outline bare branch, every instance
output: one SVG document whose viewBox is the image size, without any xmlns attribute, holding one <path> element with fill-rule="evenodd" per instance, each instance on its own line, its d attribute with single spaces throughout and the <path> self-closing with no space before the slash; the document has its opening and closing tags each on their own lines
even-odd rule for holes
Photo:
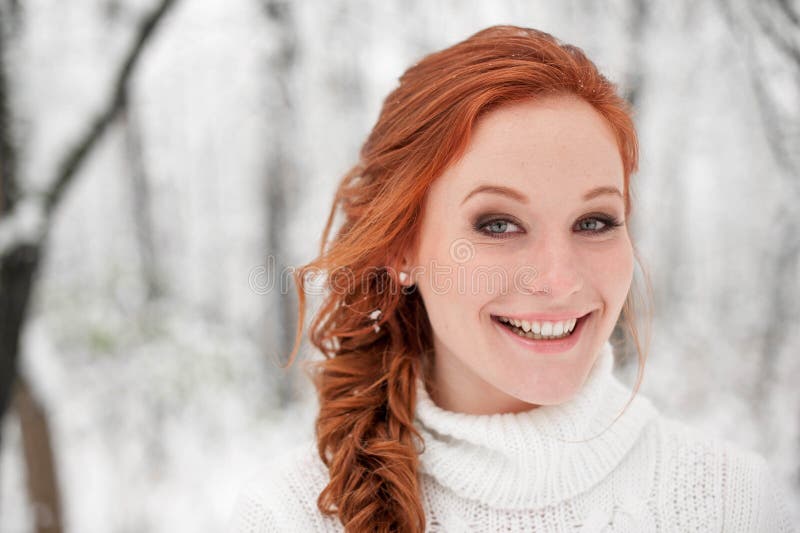
<svg viewBox="0 0 800 533">
<path fill-rule="evenodd" d="M 800 66 L 800 46 L 796 43 L 792 41 L 790 36 L 796 32 L 796 28 L 790 27 L 789 31 L 779 27 L 775 21 L 771 20 L 769 15 L 764 10 L 764 4 L 755 4 L 751 9 L 766 38 L 777 48 L 790 57 L 796 66 Z"/>
<path fill-rule="evenodd" d="M 3 24 L 0 24 L 0 214 L 4 214 L 12 208 L 17 193 L 16 180 L 16 160 L 13 140 L 10 95 L 10 91 L 6 67 L 6 55 L 7 51 L 6 30 Z"/>
<path fill-rule="evenodd" d="M 743 15 L 737 15 L 728 1 L 724 0 L 718 0 L 718 4 L 721 12 L 731 28 L 738 35 L 744 35 L 747 41 L 742 47 L 745 54 L 750 71 L 749 79 L 758 104 L 759 114 L 768 143 L 776 162 L 785 173 L 784 184 L 793 193 L 796 198 L 800 198 L 800 181 L 788 177 L 796 175 L 797 167 L 797 161 L 793 144 L 793 136 L 785 131 L 780 125 L 787 123 L 787 119 L 770 93 L 767 82 L 768 76 L 764 73 L 763 69 L 756 56 L 756 44 L 750 31 L 746 26 L 743 19 Z M 770 37 L 769 32 L 775 33 L 774 29 L 761 13 L 756 9 L 759 29 L 774 43 L 774 36 Z M 800 62 L 794 64 L 800 67 Z"/>
<path fill-rule="evenodd" d="M 60 165 L 52 189 L 47 193 L 45 205 L 46 214 L 49 215 L 61 199 L 67 186 L 103 135 L 107 128 L 114 120 L 122 108 L 126 97 L 126 91 L 133 71 L 146 46 L 153 35 L 158 24 L 174 4 L 176 0 L 162 0 L 159 6 L 149 15 L 142 22 L 133 46 L 121 66 L 120 70 L 117 74 L 113 92 L 106 106 L 92 122 L 86 134 L 66 156 Z"/>
<path fill-rule="evenodd" d="M 788 0 L 777 0 L 779 6 L 782 10 L 787 19 L 791 21 L 795 26 L 800 26 L 800 14 L 796 11 L 796 7 Z"/>
<path fill-rule="evenodd" d="M 650 13 L 650 6 L 643 0 L 633 0 L 628 22 L 629 32 L 629 61 L 625 78 L 624 91 L 624 98 L 634 107 L 638 107 L 639 99 L 644 81 L 644 74 L 643 51 L 646 32 L 646 26 Z"/>
</svg>

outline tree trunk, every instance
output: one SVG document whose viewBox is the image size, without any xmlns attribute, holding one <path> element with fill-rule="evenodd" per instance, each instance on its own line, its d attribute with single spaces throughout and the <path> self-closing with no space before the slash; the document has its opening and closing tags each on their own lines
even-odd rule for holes
<svg viewBox="0 0 800 533">
<path fill-rule="evenodd" d="M 17 376 L 17 372 L 20 337 L 28 305 L 35 274 L 38 268 L 40 256 L 40 245 L 22 244 L 0 256 L 0 417 L 7 412 L 12 396 L 14 382 Z M 2 443 L 2 435 L 0 435 L 0 446 Z"/>
<path fill-rule="evenodd" d="M 44 409 L 33 395 L 24 377 L 19 376 L 15 382 L 14 395 L 14 405 L 20 421 L 25 461 L 27 466 L 27 484 L 29 497 L 34 516 L 34 526 L 36 533 L 61 533 L 63 529 L 61 506 L 50 431 Z"/>
<path fill-rule="evenodd" d="M 275 30 L 278 45 L 269 59 L 269 72 L 272 76 L 270 89 L 275 93 L 274 106 L 271 110 L 272 121 L 270 125 L 273 133 L 269 158 L 266 167 L 267 176 L 266 207 L 268 215 L 266 250 L 275 258 L 275 280 L 281 280 L 279 275 L 287 266 L 288 244 L 285 238 L 286 221 L 293 211 L 291 207 L 299 174 L 292 152 L 296 121 L 293 116 L 292 94 L 289 86 L 297 53 L 297 35 L 292 10 L 292 4 L 283 0 L 266 0 L 263 6 L 267 18 Z M 270 304 L 274 312 L 271 322 L 272 338 L 268 340 L 272 345 L 266 350 L 277 353 L 275 359 L 281 365 L 286 365 L 294 340 L 297 307 L 292 290 L 283 295 L 279 283 L 271 295 Z M 280 371 L 275 380 L 279 403 L 283 408 L 294 399 L 294 389 L 291 373 Z"/>
<path fill-rule="evenodd" d="M 163 292 L 152 221 L 152 210 L 151 193 L 141 145 L 141 138 L 139 125 L 136 120 L 134 108 L 127 97 L 121 113 L 121 123 L 124 131 L 126 152 L 131 185 L 133 216 L 138 247 L 141 273 L 145 286 L 145 294 L 148 302 L 157 299 Z"/>
</svg>

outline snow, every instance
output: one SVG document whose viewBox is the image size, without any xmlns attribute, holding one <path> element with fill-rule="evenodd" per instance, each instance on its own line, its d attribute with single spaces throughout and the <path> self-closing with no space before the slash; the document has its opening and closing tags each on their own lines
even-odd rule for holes
<svg viewBox="0 0 800 533">
<path fill-rule="evenodd" d="M 629 2 L 613 1 L 603 9 L 583 1 L 424 2 L 312 1 L 291 3 L 289 26 L 279 31 L 258 2 L 178 2 L 144 55 L 130 89 L 129 130 L 116 123 L 80 171 L 56 213 L 23 340 L 22 369 L 48 414 L 68 532 L 223 532 L 240 483 L 274 452 L 312 435 L 316 399 L 297 363 L 320 356 L 304 344 L 290 371 L 276 367 L 287 357 L 278 334 L 296 325 L 282 323 L 280 304 L 295 301 L 289 268 L 314 257 L 338 179 L 356 162 L 359 148 L 377 116 L 383 99 L 406 68 L 426 54 L 498 22 L 537 27 L 584 48 L 611 79 L 628 80 L 637 56 L 643 82 L 636 114 L 643 159 L 635 179 L 634 234 L 656 288 L 657 318 L 642 389 L 667 413 L 765 454 L 792 492 L 792 510 L 800 521 L 797 413 L 800 334 L 788 327 L 765 398 L 753 398 L 761 371 L 764 319 L 774 308 L 765 269 L 785 244 L 776 240 L 774 212 L 792 197 L 786 172 L 777 164 L 750 78 L 751 67 L 714 3 L 700 5 L 692 15 L 674 2 L 654 2 L 641 42 L 630 43 Z M 155 2 L 43 2 L 25 2 L 25 25 L 14 50 L 15 113 L 19 116 L 20 173 L 29 192 L 48 187 L 63 157 L 106 101 L 117 63 L 126 51 L 136 22 Z M 32 511 L 26 503 L 19 423 L 14 415 L 4 419 L 0 453 L 0 532 L 31 532 Z M 29 196 L 0 221 L 0 250 L 39 237 L 43 224 L 41 202 Z M 800 103 L 787 63 L 773 48 L 759 48 L 777 105 L 794 118 Z M 293 177 L 279 229 L 280 250 L 270 241 L 268 187 L 277 178 L 269 172 L 278 157 L 291 164 Z M 145 173 L 147 213 L 135 201 L 137 156 Z M 284 72 L 275 72 L 279 52 L 294 43 L 296 57 Z M 284 406 L 280 390 L 288 386 L 299 398 Z M 619 369 L 632 385 L 636 361 Z M 148 294 L 148 275 L 158 280 L 161 294 Z M 311 279 L 308 296 L 317 296 L 324 284 Z M 130 140 L 141 139 L 141 154 L 132 153 Z M 151 223 L 151 235 L 140 227 L 141 215 Z M 147 237 L 152 239 L 154 258 L 147 256 Z"/>
</svg>

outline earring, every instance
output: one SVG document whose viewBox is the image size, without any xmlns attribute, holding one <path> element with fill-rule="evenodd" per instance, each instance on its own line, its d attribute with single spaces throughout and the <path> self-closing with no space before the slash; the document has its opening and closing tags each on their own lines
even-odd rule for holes
<svg viewBox="0 0 800 533">
<path fill-rule="evenodd" d="M 408 279 L 408 275 L 405 271 L 401 271 L 399 274 L 399 279 L 401 283 L 405 283 Z"/>
</svg>

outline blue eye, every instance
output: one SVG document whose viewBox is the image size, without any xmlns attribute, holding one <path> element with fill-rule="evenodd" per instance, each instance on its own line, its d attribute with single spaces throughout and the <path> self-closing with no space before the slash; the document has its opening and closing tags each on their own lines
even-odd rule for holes
<svg viewBox="0 0 800 533">
<path fill-rule="evenodd" d="M 502 218 L 497 218 L 484 222 L 478 222 L 472 227 L 477 231 L 482 234 L 498 239 L 507 238 L 513 233 L 519 233 L 519 231 L 505 231 L 510 227 L 508 226 L 519 228 L 519 226 L 510 220 Z"/>
<path fill-rule="evenodd" d="M 474 231 L 492 238 L 499 239 L 509 238 L 513 234 L 522 232 L 519 225 L 507 218 L 498 217 L 485 220 L 480 217 L 473 225 Z M 578 231 L 591 234 L 601 234 L 612 230 L 625 224 L 615 217 L 604 215 L 592 215 L 583 219 L 578 222 L 579 227 Z M 517 228 L 517 231 L 508 231 L 509 227 Z M 589 222 L 588 227 L 585 223 Z"/>
<path fill-rule="evenodd" d="M 595 229 L 582 227 L 582 229 L 589 232 L 598 234 L 608 232 L 624 224 L 614 217 L 607 217 L 603 215 L 601 216 L 591 216 L 580 221 L 579 225 L 585 222 L 598 221 L 603 225 L 600 229 Z"/>
</svg>

